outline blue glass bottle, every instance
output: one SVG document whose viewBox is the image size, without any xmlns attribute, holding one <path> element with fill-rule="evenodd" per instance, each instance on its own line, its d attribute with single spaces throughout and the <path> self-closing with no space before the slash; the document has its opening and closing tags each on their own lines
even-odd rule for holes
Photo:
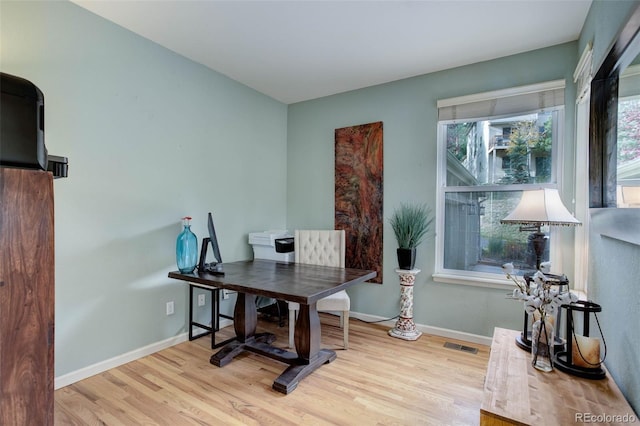
<svg viewBox="0 0 640 426">
<path fill-rule="evenodd" d="M 194 271 L 197 263 L 197 238 L 190 228 L 190 223 L 191 217 L 183 217 L 183 223 L 184 229 L 178 236 L 176 244 L 176 261 L 180 273 L 190 273 Z"/>
</svg>

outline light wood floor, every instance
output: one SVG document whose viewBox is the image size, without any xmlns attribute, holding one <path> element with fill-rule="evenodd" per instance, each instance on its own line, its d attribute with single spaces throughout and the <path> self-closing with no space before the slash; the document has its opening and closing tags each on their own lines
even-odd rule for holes
<svg viewBox="0 0 640 426">
<path fill-rule="evenodd" d="M 474 425 L 479 423 L 479 411 L 490 347 L 425 335 L 413 343 L 387 336 L 388 325 L 370 324 L 350 319 L 350 349 L 342 350 L 342 336 L 337 317 L 321 314 L 323 347 L 336 350 L 337 359 L 301 381 L 297 389 L 287 396 L 271 390 L 272 382 L 285 368 L 285 364 L 254 354 L 243 354 L 221 369 L 208 363 L 212 352 L 209 337 L 183 343 L 55 391 L 55 425 L 61 425 L 293 425 L 298 424 L 331 425 Z M 277 335 L 276 346 L 286 347 L 286 327 L 278 328 L 277 324 L 260 320 L 257 331 L 270 331 Z M 478 354 L 445 348 L 445 341 L 478 347 Z"/>
</svg>

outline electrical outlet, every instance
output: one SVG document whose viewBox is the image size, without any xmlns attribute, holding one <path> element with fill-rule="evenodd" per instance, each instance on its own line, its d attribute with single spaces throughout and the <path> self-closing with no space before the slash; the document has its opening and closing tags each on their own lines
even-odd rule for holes
<svg viewBox="0 0 640 426">
<path fill-rule="evenodd" d="M 171 301 L 166 303 L 166 314 L 167 316 L 175 314 L 174 313 L 174 301 Z"/>
<path fill-rule="evenodd" d="M 198 306 L 204 306 L 206 302 L 205 296 L 207 295 L 203 294 L 199 294 L 198 297 Z"/>
</svg>

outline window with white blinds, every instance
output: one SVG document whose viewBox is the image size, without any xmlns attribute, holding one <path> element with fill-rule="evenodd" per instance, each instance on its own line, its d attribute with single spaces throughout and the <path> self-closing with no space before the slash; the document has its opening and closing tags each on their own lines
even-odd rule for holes
<svg viewBox="0 0 640 426">
<path fill-rule="evenodd" d="M 512 261 L 518 269 L 528 270 L 536 258 L 529 248 L 528 233 L 519 231 L 518 227 L 500 224 L 500 220 L 508 215 L 517 203 L 523 190 L 545 187 L 557 188 L 564 123 L 564 79 L 454 98 L 438 100 L 438 194 L 436 228 L 436 267 L 435 280 L 453 282 L 470 280 L 484 282 L 503 279 L 501 265 Z M 545 229 L 551 240 L 543 260 L 558 260 L 552 253 L 558 246 L 558 236 Z"/>
<path fill-rule="evenodd" d="M 517 114 L 553 108 L 564 105 L 564 98 L 565 80 L 560 80 L 502 90 L 441 100 L 437 101 L 439 121 L 466 121 Z"/>
</svg>

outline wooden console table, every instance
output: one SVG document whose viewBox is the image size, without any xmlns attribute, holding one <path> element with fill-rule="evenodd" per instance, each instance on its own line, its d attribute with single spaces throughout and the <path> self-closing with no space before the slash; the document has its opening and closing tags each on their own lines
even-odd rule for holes
<svg viewBox="0 0 640 426">
<path fill-rule="evenodd" d="M 586 423 L 609 424 L 625 424 L 639 422 L 638 418 L 609 374 L 603 380 L 590 380 L 567 374 L 556 369 L 548 373 L 539 372 L 532 367 L 530 354 L 517 347 L 513 341 L 519 332 L 495 327 L 485 382 L 483 399 L 480 411 L 480 425 L 562 425 Z"/>
</svg>

